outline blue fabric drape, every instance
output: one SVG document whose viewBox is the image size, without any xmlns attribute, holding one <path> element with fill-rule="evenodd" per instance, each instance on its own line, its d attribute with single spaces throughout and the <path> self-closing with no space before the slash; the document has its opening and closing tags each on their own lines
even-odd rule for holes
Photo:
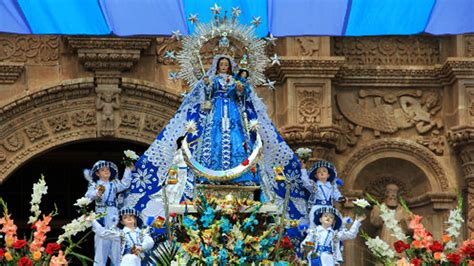
<svg viewBox="0 0 474 266">
<path fill-rule="evenodd" d="M 99 0 L 105 17 L 110 28 L 113 33 L 120 36 L 139 35 L 168 35 L 173 31 L 179 30 L 183 34 L 187 34 L 187 27 L 184 16 L 182 0 Z"/>
<path fill-rule="evenodd" d="M 230 19 L 233 6 L 234 7 L 238 7 L 242 10 L 239 21 L 243 24 L 250 24 L 254 17 L 261 17 L 261 24 L 256 29 L 257 36 L 267 36 L 269 31 L 268 18 L 268 0 L 183 0 L 186 18 L 188 18 L 190 14 L 198 14 L 198 18 L 200 22 L 209 22 L 213 15 L 210 9 L 212 7 L 216 4 L 220 7 L 222 7 L 221 12 L 222 16 L 227 9 L 227 17 Z M 189 33 L 193 32 L 194 27 L 188 20 Z"/>
<path fill-rule="evenodd" d="M 349 0 L 295 0 L 290 3 L 286 0 L 273 0 L 271 12 L 271 32 L 276 36 L 314 35 L 322 35 L 341 36 L 345 17 L 347 10 Z"/>
<path fill-rule="evenodd" d="M 474 32 L 474 1 L 470 0 L 437 0 L 432 12 L 431 17 L 425 31 L 431 34 L 460 34 Z"/>
<path fill-rule="evenodd" d="M 79 34 L 102 35 L 106 35 L 111 33 L 108 27 L 97 0 L 18 0 L 31 29 L 34 34 Z"/>
<path fill-rule="evenodd" d="M 353 36 L 376 35 L 418 34 L 424 31 L 426 25 L 435 1 L 436 0 L 386 0 L 382 1 L 378 0 L 352 0 L 349 18 L 347 25 L 346 31 L 343 35 Z"/>
<path fill-rule="evenodd" d="M 27 34 L 31 32 L 21 9 L 16 0 L 2 0 L 0 3 L 0 32 L 16 33 Z"/>
</svg>

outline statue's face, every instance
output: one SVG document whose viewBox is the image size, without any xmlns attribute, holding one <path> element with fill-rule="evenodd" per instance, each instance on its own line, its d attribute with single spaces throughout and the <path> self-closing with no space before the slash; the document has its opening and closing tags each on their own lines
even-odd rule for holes
<svg viewBox="0 0 474 266">
<path fill-rule="evenodd" d="M 398 187 L 396 184 L 389 184 L 386 186 L 386 190 L 385 197 L 386 195 L 385 202 L 388 207 L 396 208 L 398 205 L 399 188 Z"/>
<path fill-rule="evenodd" d="M 230 67 L 228 59 L 224 58 L 220 60 L 218 66 L 218 72 L 221 73 L 228 73 L 229 67 Z"/>
</svg>

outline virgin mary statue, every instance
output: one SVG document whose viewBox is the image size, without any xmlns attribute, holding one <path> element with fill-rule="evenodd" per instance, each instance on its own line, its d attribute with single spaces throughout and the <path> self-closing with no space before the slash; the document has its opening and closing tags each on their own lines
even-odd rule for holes
<svg viewBox="0 0 474 266">
<path fill-rule="evenodd" d="M 196 184 L 257 186 L 261 188 L 261 201 L 273 201 L 281 207 L 286 193 L 285 182 L 275 182 L 275 166 L 283 170 L 286 181 L 290 183 L 290 196 L 288 208 L 288 218 L 297 219 L 306 214 L 306 199 L 308 195 L 301 182 L 301 166 L 293 152 L 281 137 L 268 116 L 265 104 L 258 98 L 250 81 L 253 74 L 249 66 L 252 61 L 245 55 L 238 65 L 230 55 L 218 54 L 213 57 L 212 65 L 202 78 L 194 84 L 191 91 L 185 95 L 181 105 L 173 117 L 137 162 L 130 191 L 126 201 L 146 213 L 158 213 L 160 206 L 153 202 L 161 196 L 161 189 L 172 172 L 178 177 L 178 184 L 167 187 L 167 193 L 171 204 L 194 199 Z"/>
</svg>

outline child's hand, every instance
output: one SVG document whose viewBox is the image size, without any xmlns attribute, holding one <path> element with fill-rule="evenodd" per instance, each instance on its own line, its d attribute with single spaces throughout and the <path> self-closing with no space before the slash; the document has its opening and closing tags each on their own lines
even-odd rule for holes
<svg viewBox="0 0 474 266">
<path fill-rule="evenodd" d="M 364 221 L 367 217 L 364 213 L 363 215 L 360 215 L 356 216 L 356 219 L 360 222 Z"/>
<path fill-rule="evenodd" d="M 143 250 L 141 246 L 135 246 L 134 254 L 137 255 L 139 255 Z"/>
<path fill-rule="evenodd" d="M 129 164 L 129 166 L 128 164 L 126 168 L 131 170 L 132 171 L 136 170 L 135 169 L 135 168 L 134 164 Z"/>
</svg>

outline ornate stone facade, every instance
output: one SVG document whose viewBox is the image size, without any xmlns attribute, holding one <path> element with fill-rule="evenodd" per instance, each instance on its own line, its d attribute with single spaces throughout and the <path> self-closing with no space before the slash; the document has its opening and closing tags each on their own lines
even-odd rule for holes
<svg viewBox="0 0 474 266">
<path fill-rule="evenodd" d="M 448 37 L 402 36 L 353 38 L 337 37 L 299 37 L 279 39 L 272 50 L 281 56 L 281 64 L 270 69 L 267 74 L 271 79 L 276 81 L 277 91 L 257 90 L 269 107 L 269 112 L 283 137 L 295 148 L 306 146 L 313 148 L 313 159 L 322 158 L 334 161 L 344 182 L 343 193 L 349 197 L 357 197 L 368 191 L 378 197 L 382 197 L 380 189 L 389 183 L 397 184 L 411 207 L 431 221 L 428 226 L 438 237 L 441 232 L 443 218 L 455 203 L 455 190 L 462 191 L 468 206 L 466 213 L 468 220 L 466 231 L 474 231 L 474 117 L 474 35 Z M 64 144 L 95 139 L 100 140 L 120 139 L 147 144 L 151 143 L 179 106 L 183 84 L 169 81 L 168 74 L 178 66 L 165 53 L 176 49 L 177 43 L 168 38 L 116 38 L 0 35 L 0 153 L 0 184 L 27 161 L 41 153 Z M 346 245 L 346 260 L 353 261 L 352 265 L 367 265 L 370 260 L 360 240 Z M 349 202 L 343 210 L 348 213 L 352 207 Z M 234 47 L 237 57 L 243 47 Z M 207 47 L 202 51 L 210 55 L 212 51 Z"/>
</svg>

